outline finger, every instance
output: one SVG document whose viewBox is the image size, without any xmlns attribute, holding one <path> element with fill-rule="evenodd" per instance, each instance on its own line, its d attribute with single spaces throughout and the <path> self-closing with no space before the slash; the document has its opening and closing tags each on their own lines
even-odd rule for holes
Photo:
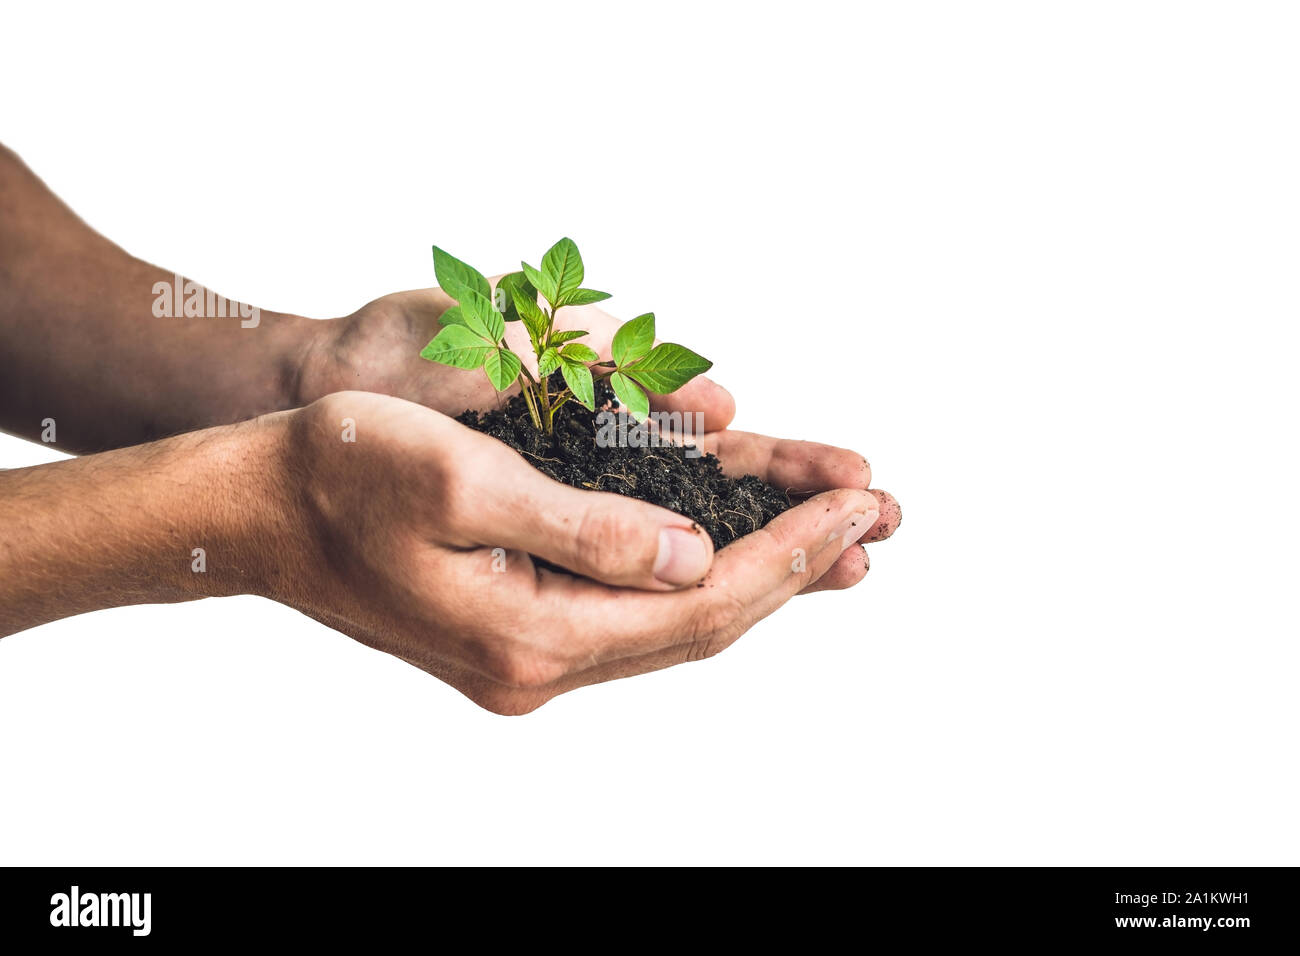
<svg viewBox="0 0 1300 956">
<path fill-rule="evenodd" d="M 648 392 L 652 409 L 670 414 L 676 412 L 686 414 L 699 412 L 702 416 L 702 426 L 699 430 L 705 432 L 717 431 L 726 428 L 735 417 L 736 405 L 733 396 L 724 388 L 707 377 L 699 376 L 672 393 L 664 396 Z"/>
<path fill-rule="evenodd" d="M 815 582 L 802 590 L 799 594 L 808 594 L 824 590 L 841 590 L 854 586 L 864 578 L 870 569 L 870 559 L 864 547 L 848 548 L 832 568 Z M 882 541 L 892 535 L 901 522 L 901 510 L 895 498 L 887 492 L 871 488 L 870 492 L 880 503 L 880 517 L 859 540 L 859 545 Z"/>
<path fill-rule="evenodd" d="M 880 503 L 880 518 L 859 541 L 863 543 L 883 541 L 889 537 L 897 530 L 901 523 L 901 507 L 893 495 L 880 489 L 871 489 L 871 493 Z"/>
<path fill-rule="evenodd" d="M 791 597 L 800 578 L 793 575 L 782 575 L 781 583 L 748 605 L 748 612 L 732 625 L 701 640 L 682 641 L 648 652 L 599 661 L 593 656 L 588 666 L 573 670 L 545 686 L 528 690 L 522 699 L 526 709 L 534 709 L 557 695 L 584 686 L 638 675 L 714 655 L 732 643 L 754 623 L 777 608 Z M 843 536 L 837 536 L 831 541 L 822 540 L 819 550 L 810 560 L 806 576 L 814 580 L 824 579 L 846 556 L 860 567 L 862 550 L 854 545 L 843 551 Z M 727 552 L 718 558 L 721 565 Z M 815 546 L 815 539 L 805 542 Z"/>
<path fill-rule="evenodd" d="M 423 288 L 411 290 L 385 297 L 383 301 L 392 300 L 399 303 L 413 326 L 432 335 L 439 329 L 439 317 L 457 302 L 438 287 Z M 373 301 L 369 306 L 377 304 Z"/>
<path fill-rule="evenodd" d="M 862 550 L 844 543 L 854 532 L 855 522 L 871 521 L 871 516 L 854 511 L 872 504 L 858 492 L 836 491 L 801 506 L 798 522 L 791 516 L 773 532 L 756 532 L 748 543 L 756 549 L 773 546 L 781 559 L 794 541 L 815 550 L 798 572 L 782 568 L 778 575 L 768 575 L 766 583 L 777 583 L 764 594 L 748 572 L 757 554 L 739 562 L 739 575 L 726 574 L 726 580 L 743 582 L 736 592 L 724 598 L 706 583 L 691 591 L 674 594 L 654 594 L 607 587 L 592 581 L 542 570 L 530 604 L 531 612 L 553 622 L 549 644 L 531 648 L 530 659 L 541 666 L 515 666 L 516 679 L 505 683 L 491 676 L 502 668 L 487 661 L 463 673 L 453 684 L 481 705 L 500 713 L 528 713 L 564 692 L 586 685 L 627 677 L 710 656 L 729 645 L 756 621 L 784 603 L 802 583 L 824 578 L 846 556 Z M 627 643 L 641 625 L 649 624 L 648 640 Z M 524 674 L 535 675 L 549 671 L 556 675 L 541 682 L 520 679 Z M 674 618 L 686 603 L 695 606 L 686 619 Z M 690 626 L 702 619 L 708 622 L 702 633 Z M 757 564 L 770 570 L 772 561 L 761 561 Z"/>
<path fill-rule="evenodd" d="M 712 569 L 698 586 L 667 595 L 615 590 L 559 575 L 544 575 L 539 590 L 543 605 L 580 624 L 563 638 L 575 669 L 684 645 L 732 640 L 758 619 L 807 586 L 824 574 L 870 523 L 878 519 L 878 502 L 862 490 L 840 489 L 827 492 L 784 512 L 763 528 L 731 544 L 714 558 Z"/>
<path fill-rule="evenodd" d="M 778 439 L 751 433 L 735 431 L 722 431 L 704 435 L 698 443 L 702 451 L 715 454 L 721 461 L 724 472 L 733 477 L 754 474 L 792 495 L 817 493 L 835 488 L 867 489 L 872 478 L 870 464 L 858 453 L 845 449 L 813 442 Z"/>
<path fill-rule="evenodd" d="M 819 443 L 785 440 L 744 432 L 723 431 L 706 435 L 698 442 L 702 450 L 719 456 L 725 473 L 732 475 L 755 474 L 791 495 L 838 487 L 868 488 L 872 479 L 870 464 L 856 452 Z M 871 488 L 880 503 L 880 518 L 861 540 L 865 542 L 879 542 L 891 536 L 901 523 L 901 506 L 891 493 Z"/>
<path fill-rule="evenodd" d="M 815 582 L 802 590 L 799 594 L 808 594 L 824 590 L 841 590 L 854 586 L 864 578 L 870 569 L 870 558 L 862 544 L 883 541 L 892 535 L 901 522 L 901 509 L 897 501 L 889 492 L 871 488 L 870 492 L 880 504 L 880 517 L 859 539 L 859 548 L 848 548 L 832 568 Z"/>
<path fill-rule="evenodd" d="M 836 496 L 855 496 L 862 510 L 850 514 L 828 533 L 824 549 L 814 558 L 810 555 L 807 572 L 802 575 L 791 575 L 791 579 L 763 594 L 756 595 L 748 607 L 749 622 L 744 629 L 773 612 L 795 595 L 820 582 L 839 565 L 844 556 L 860 550 L 854 542 L 879 519 L 878 502 L 869 492 L 843 489 L 821 494 L 798 507 L 814 504 Z M 779 526 L 779 516 L 767 526 L 778 534 L 790 535 L 793 530 Z"/>
<path fill-rule="evenodd" d="M 524 551 L 583 576 L 610 585 L 660 591 L 695 585 L 708 571 L 713 559 L 713 544 L 700 526 L 678 513 L 629 497 L 612 493 L 576 489 L 549 478 L 502 445 L 499 450 L 482 448 L 491 459 L 477 461 L 471 473 L 476 476 L 475 498 L 478 502 L 461 521 L 461 533 L 471 536 L 476 544 Z"/>
<path fill-rule="evenodd" d="M 870 562 L 867 552 L 860 544 L 846 549 L 826 573 L 802 589 L 798 593 L 802 595 L 831 590 L 844 590 L 861 582 L 869 572 Z"/>
</svg>

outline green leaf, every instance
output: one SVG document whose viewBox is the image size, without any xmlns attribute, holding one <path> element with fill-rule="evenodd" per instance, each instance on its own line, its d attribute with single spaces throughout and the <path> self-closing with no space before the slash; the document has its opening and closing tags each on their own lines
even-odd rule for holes
<svg viewBox="0 0 1300 956">
<path fill-rule="evenodd" d="M 578 291 L 584 277 L 584 267 L 576 245 L 567 237 L 560 240 L 545 253 L 542 262 L 542 271 L 552 284 L 558 298 L 547 297 L 556 307 L 569 303 L 569 297 Z"/>
<path fill-rule="evenodd" d="M 584 305 L 602 301 L 611 297 L 609 293 L 602 292 L 595 290 L 580 288 L 564 299 L 563 305 Z"/>
<path fill-rule="evenodd" d="M 521 262 L 523 272 L 529 282 L 541 293 L 548 303 L 554 306 L 557 299 L 557 294 L 555 284 L 548 275 L 533 268 L 525 262 Z"/>
<path fill-rule="evenodd" d="M 599 360 L 599 354 L 588 346 L 580 343 L 571 343 L 563 347 L 560 351 L 561 356 L 566 359 L 582 362 L 593 362 Z"/>
<path fill-rule="evenodd" d="M 497 391 L 503 391 L 510 387 L 519 375 L 522 366 L 520 358 L 507 348 L 499 348 L 487 354 L 484 366 L 486 374 Z"/>
<path fill-rule="evenodd" d="M 439 318 L 440 324 L 444 326 L 455 325 L 465 325 L 465 319 L 461 307 L 458 305 L 448 308 Z"/>
<path fill-rule="evenodd" d="M 554 333 L 551 337 L 551 343 L 557 345 L 589 334 L 586 330 L 568 330 Z"/>
<path fill-rule="evenodd" d="M 515 300 L 517 296 L 529 297 L 535 305 L 537 293 L 522 272 L 506 274 L 498 282 L 492 301 L 506 322 L 520 320 L 520 315 Z"/>
<path fill-rule="evenodd" d="M 490 286 L 486 278 L 474 268 L 447 253 L 436 245 L 432 247 L 436 276 L 442 290 L 459 302 L 463 302 L 466 290 L 477 292 L 486 298 L 490 296 Z"/>
<path fill-rule="evenodd" d="M 672 343 L 662 343 L 654 348 L 643 358 L 624 366 L 620 370 L 629 375 L 650 391 L 661 394 L 666 394 L 676 390 L 696 376 L 710 369 L 713 363 L 683 346 Z"/>
<path fill-rule="evenodd" d="M 525 325 L 528 331 L 535 353 L 540 349 L 549 322 L 544 314 L 539 311 L 535 313 L 521 313 Z"/>
<path fill-rule="evenodd" d="M 610 377 L 610 383 L 618 399 L 630 416 L 639 422 L 645 420 L 649 411 L 649 400 L 644 390 L 631 379 L 619 372 L 615 372 Z"/>
<path fill-rule="evenodd" d="M 475 291 L 466 290 L 460 306 L 466 327 L 495 343 L 501 341 L 505 330 L 503 317 L 495 308 L 490 298 Z"/>
<path fill-rule="evenodd" d="M 592 375 L 588 367 L 580 362 L 561 356 L 561 372 L 564 379 L 571 390 L 575 399 L 588 409 L 594 411 L 594 385 Z"/>
<path fill-rule="evenodd" d="M 539 358 L 538 372 L 540 377 L 544 378 L 552 374 L 561 363 L 561 361 L 558 351 L 552 347 L 546 349 Z"/>
<path fill-rule="evenodd" d="M 613 338 L 611 350 L 614 360 L 621 367 L 645 356 L 653 346 L 655 333 L 655 318 L 653 313 L 647 313 L 626 322 L 618 328 Z"/>
<path fill-rule="evenodd" d="M 439 333 L 419 354 L 425 359 L 463 369 L 475 369 L 483 366 L 489 352 L 495 351 L 496 347 L 493 343 L 488 342 L 464 325 L 450 325 L 442 329 Z"/>
<path fill-rule="evenodd" d="M 537 290 L 526 279 L 521 283 L 517 283 L 512 292 L 515 309 L 528 331 L 536 352 L 549 324 L 548 316 L 537 303 Z"/>
</svg>

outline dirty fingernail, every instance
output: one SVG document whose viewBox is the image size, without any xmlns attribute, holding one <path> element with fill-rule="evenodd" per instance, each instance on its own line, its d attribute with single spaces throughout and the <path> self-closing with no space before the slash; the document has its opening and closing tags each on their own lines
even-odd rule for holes
<svg viewBox="0 0 1300 956">
<path fill-rule="evenodd" d="M 658 552 L 653 570 L 654 577 L 663 584 L 678 587 L 695 582 L 707 573 L 710 563 L 709 549 L 702 534 L 675 527 L 666 527 L 660 531 Z"/>
<path fill-rule="evenodd" d="M 841 550 L 845 549 L 855 542 L 879 520 L 880 514 L 878 510 L 872 510 L 853 514 L 828 535 L 826 541 L 829 543 L 839 538 Z"/>
</svg>

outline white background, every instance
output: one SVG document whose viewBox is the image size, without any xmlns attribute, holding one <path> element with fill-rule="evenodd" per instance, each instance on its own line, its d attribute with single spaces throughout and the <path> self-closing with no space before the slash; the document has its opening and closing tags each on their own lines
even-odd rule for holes
<svg viewBox="0 0 1300 956">
<path fill-rule="evenodd" d="M 708 354 L 739 402 L 738 428 L 844 444 L 864 452 L 907 516 L 858 589 L 797 599 L 716 660 L 569 694 L 524 719 L 493 717 L 428 676 L 280 607 L 252 598 L 104 611 L 0 641 L 0 863 L 482 863 L 1297 864 L 1296 373 L 1300 31 L 1286 3 L 524 4 L 217 8 L 29 5 L 8 11 L 0 45 L 0 135 L 93 225 L 134 253 L 265 308 L 338 316 L 387 291 L 432 284 L 431 242 L 494 271 L 571 234 L 621 315 L 656 310 L 662 332 Z M 55 459 L 49 449 L 0 438 L 2 467 Z"/>
</svg>

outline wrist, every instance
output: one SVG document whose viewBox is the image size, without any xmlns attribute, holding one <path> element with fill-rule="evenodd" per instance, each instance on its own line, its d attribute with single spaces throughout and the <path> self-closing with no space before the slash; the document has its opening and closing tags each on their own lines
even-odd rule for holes
<svg viewBox="0 0 1300 956">
<path fill-rule="evenodd" d="M 300 542 L 304 540 L 302 514 L 289 466 L 289 431 L 295 411 L 283 411 L 208 432 L 192 463 L 207 487 L 204 506 L 197 511 L 190 533 L 195 547 L 203 549 L 206 566 L 202 573 L 192 573 L 185 583 L 194 597 L 248 594 L 273 598 L 282 595 L 299 561 Z"/>
<path fill-rule="evenodd" d="M 296 408 L 311 402 L 305 398 L 305 385 L 331 348 L 334 321 L 313 319 L 297 314 L 262 311 L 259 325 L 253 333 L 265 335 L 261 351 L 267 362 L 258 373 L 272 389 L 271 395 L 263 402 L 259 414 Z"/>
<path fill-rule="evenodd" d="M 339 343 L 345 332 L 346 318 L 312 320 L 295 317 L 298 321 L 294 324 L 291 366 L 293 374 L 288 377 L 287 408 L 302 408 L 322 397 L 340 389 L 338 369 Z"/>
</svg>

